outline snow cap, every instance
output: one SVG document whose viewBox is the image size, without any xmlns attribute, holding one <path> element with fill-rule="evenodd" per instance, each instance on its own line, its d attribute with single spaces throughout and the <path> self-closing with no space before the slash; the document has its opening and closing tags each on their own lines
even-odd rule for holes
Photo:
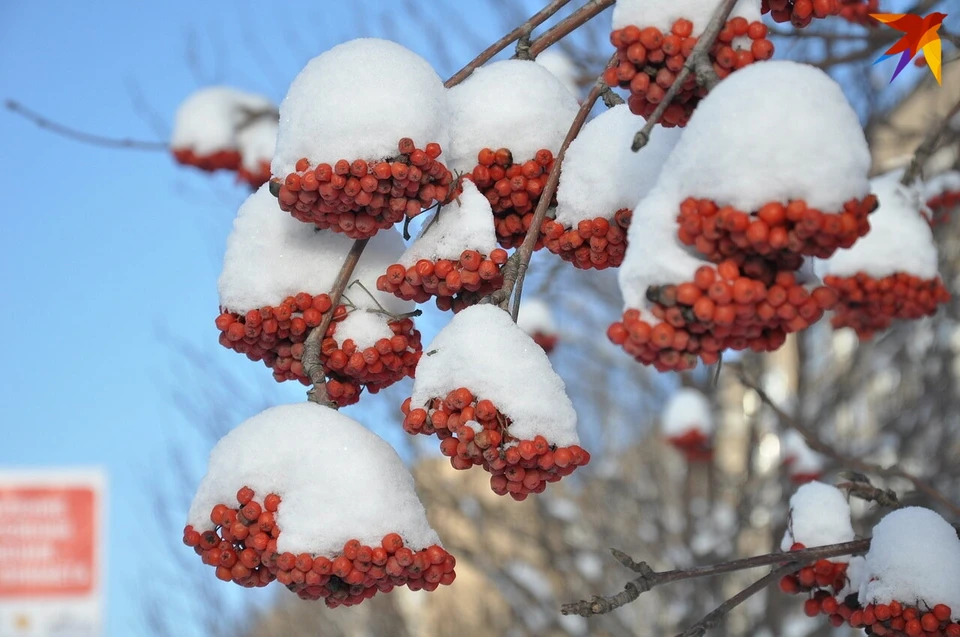
<svg viewBox="0 0 960 637">
<path fill-rule="evenodd" d="M 674 392 L 670 397 L 662 414 L 662 431 L 667 437 L 678 436 L 697 429 L 704 435 L 710 435 L 714 429 L 714 423 L 711 405 L 705 396 L 699 391 L 693 388 L 683 387 Z"/>
<path fill-rule="evenodd" d="M 273 407 L 245 421 L 221 439 L 211 452 L 207 474 L 202 479 L 188 514 L 188 523 L 201 532 L 215 528 L 209 516 L 215 504 L 236 502 L 236 493 L 243 485 L 251 488 L 259 499 L 270 493 L 277 493 L 282 499 L 276 517 L 280 532 L 277 551 L 329 556 L 338 555 L 348 540 L 355 539 L 366 545 L 378 546 L 385 535 L 398 532 L 406 544 L 418 550 L 440 542 L 427 520 L 424 509 L 415 491 L 413 478 L 391 446 L 358 422 L 330 408 L 307 402 Z"/>
<path fill-rule="evenodd" d="M 269 192 L 269 184 L 264 184 L 241 205 L 228 239 L 223 268 L 218 283 L 221 307 L 239 313 L 269 305 L 277 305 L 287 297 L 303 292 L 314 295 L 330 292 L 340 268 L 353 244 L 352 240 L 335 233 L 316 230 L 313 225 L 301 222 L 279 209 L 277 201 Z M 371 310 L 379 309 L 378 304 L 393 315 L 413 311 L 414 304 L 376 290 L 376 279 L 400 256 L 405 246 L 397 230 L 379 231 L 369 242 L 350 280 L 361 280 L 367 291 L 356 285 L 348 286 L 345 293 L 355 306 Z"/>
<path fill-rule="evenodd" d="M 492 401 L 499 411 L 511 419 L 510 434 L 522 440 L 531 440 L 541 434 L 549 443 L 564 447 L 579 444 L 576 428 L 577 417 L 562 380 L 553 369 L 547 356 L 539 345 L 512 321 L 509 314 L 492 305 L 486 304 L 468 307 L 455 315 L 448 325 L 441 330 L 424 352 L 417 368 L 411 401 L 412 408 L 424 406 L 433 398 L 442 397 L 459 388 L 466 387 L 478 398 Z"/>
<path fill-rule="evenodd" d="M 313 164 L 335 162 L 341 159 L 374 161 L 397 156 L 399 139 L 410 137 L 421 150 L 427 143 L 437 142 L 446 150 L 447 140 L 444 125 L 447 115 L 446 93 L 442 81 L 428 62 L 418 55 L 394 42 L 372 38 L 360 38 L 338 45 L 309 61 L 293 81 L 280 107 L 280 122 L 272 173 L 282 177 L 294 171 L 296 162 L 304 156 Z"/>
<path fill-rule="evenodd" d="M 851 522 L 851 511 L 844 493 L 835 487 L 821 482 L 813 481 L 799 487 L 790 499 L 789 512 L 789 524 L 781 543 L 781 551 L 789 551 L 793 543 L 801 543 L 807 548 L 854 541 L 855 537 Z M 850 558 L 846 556 L 831 558 L 834 562 L 846 562 Z"/>
<path fill-rule="evenodd" d="M 552 335 L 557 333 L 557 328 L 549 305 L 541 299 L 536 298 L 522 300 L 518 313 L 517 322 L 517 326 L 531 336 L 538 333 L 546 335 Z"/>
<path fill-rule="evenodd" d="M 277 108 L 269 98 L 225 86 L 210 86 L 194 92 L 181 103 L 176 114 L 170 144 L 173 149 L 189 149 L 199 156 L 209 155 L 219 151 L 237 150 L 238 136 L 247 124 L 257 123 L 266 117 L 256 117 L 257 113 L 274 114 Z"/>
<path fill-rule="evenodd" d="M 462 183 L 463 193 L 449 204 L 442 207 L 425 221 L 420 234 L 404 253 L 398 262 L 408 267 L 423 259 L 434 261 L 441 259 L 458 260 L 464 250 L 472 249 L 487 257 L 497 246 L 493 212 L 489 202 L 479 191 L 472 181 L 465 179 Z"/>
</svg>

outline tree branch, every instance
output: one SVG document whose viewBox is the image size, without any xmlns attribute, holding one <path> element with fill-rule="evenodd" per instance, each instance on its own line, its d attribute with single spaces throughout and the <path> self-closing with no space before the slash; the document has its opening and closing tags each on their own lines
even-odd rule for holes
<svg viewBox="0 0 960 637">
<path fill-rule="evenodd" d="M 450 88 L 458 84 L 468 77 L 475 70 L 490 60 L 498 53 L 515 41 L 530 34 L 534 29 L 552 16 L 571 0 L 552 0 L 545 8 L 535 14 L 529 19 L 491 45 L 444 83 L 445 87 Z"/>
<path fill-rule="evenodd" d="M 936 149 L 953 116 L 960 112 L 960 101 L 958 101 L 938 123 L 930 129 L 920 145 L 917 149 L 909 166 L 902 177 L 901 182 L 904 186 L 910 186 L 917 177 L 921 174 L 923 166 Z"/>
<path fill-rule="evenodd" d="M 104 147 L 152 151 L 166 151 L 170 148 L 168 142 L 138 140 L 127 138 L 111 138 L 81 131 L 51 120 L 30 109 L 16 101 L 8 98 L 5 102 L 6 109 L 32 122 L 41 129 L 47 130 L 59 136 L 92 145 Z"/>
<path fill-rule="evenodd" d="M 696 45 L 664 97 L 644 126 L 635 136 L 632 147 L 633 152 L 638 151 L 648 143 L 654 126 L 658 123 L 690 74 L 696 72 L 697 82 L 709 90 L 719 81 L 712 67 L 709 57 L 709 52 L 733 8 L 738 0 L 723 0 L 722 4 L 718 5 L 707 26 L 699 38 Z"/>
<path fill-rule="evenodd" d="M 329 294 L 331 301 L 331 308 L 323 316 L 320 324 L 311 331 L 304 343 L 304 351 L 301 361 L 306 375 L 314 386 L 308 391 L 308 400 L 326 406 L 335 407 L 327 397 L 326 386 L 326 376 L 320 358 L 322 340 L 332 320 L 340 301 L 342 295 L 367 244 L 370 239 L 360 239 L 355 241 L 345 259 Z"/>
<path fill-rule="evenodd" d="M 568 35 L 615 3 L 615 0 L 590 0 L 588 3 L 562 20 L 531 42 L 528 53 L 534 58 L 542 52 Z"/>
<path fill-rule="evenodd" d="M 701 578 L 764 566 L 790 564 L 792 572 L 818 560 L 841 556 L 861 554 L 869 550 L 870 538 L 850 542 L 805 549 L 800 551 L 780 552 L 745 558 L 715 565 L 672 571 L 654 572 L 646 562 L 635 562 L 621 551 L 611 551 L 620 563 L 641 575 L 626 584 L 623 591 L 615 595 L 606 597 L 594 596 L 591 601 L 582 600 L 578 602 L 565 604 L 560 608 L 564 615 L 575 614 L 585 617 L 607 613 L 637 599 L 641 593 L 646 592 L 659 585 L 688 579 Z"/>
</svg>

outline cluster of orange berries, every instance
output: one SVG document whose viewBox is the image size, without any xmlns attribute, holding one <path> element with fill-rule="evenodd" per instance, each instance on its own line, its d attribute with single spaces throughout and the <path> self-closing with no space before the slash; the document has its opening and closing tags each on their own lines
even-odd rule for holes
<svg viewBox="0 0 960 637">
<path fill-rule="evenodd" d="M 200 533 L 188 524 L 183 531 L 183 542 L 201 556 L 204 563 L 214 567 L 218 578 L 247 587 L 262 587 L 276 580 L 305 600 L 324 599 L 328 607 L 356 605 L 380 592 L 389 593 L 395 586 L 406 586 L 412 590 L 434 590 L 441 585 L 448 585 L 455 580 L 455 558 L 437 544 L 417 552 L 405 546 L 401 536 L 395 533 L 386 534 L 378 547 L 364 546 L 357 540 L 348 541 L 338 556 L 316 556 L 304 553 L 277 552 L 277 542 L 281 532 L 276 522 L 276 513 L 281 501 L 277 494 L 268 494 L 261 503 L 254 499 L 255 491 L 245 486 L 237 492 L 238 507 L 218 504 L 211 509 L 210 518 L 217 528 Z"/>
<path fill-rule="evenodd" d="M 627 231 L 632 215 L 631 209 L 621 209 L 615 213 L 612 220 L 602 217 L 580 221 L 575 228 L 566 228 L 555 220 L 549 219 L 545 220 L 541 227 L 542 241 L 549 251 L 560 256 L 563 260 L 571 263 L 579 269 L 605 269 L 609 267 L 617 267 L 622 263 L 627 245 Z"/>
<path fill-rule="evenodd" d="M 836 291 L 838 298 L 831 324 L 836 328 L 853 327 L 861 339 L 870 339 L 876 331 L 887 329 L 894 319 L 913 320 L 935 314 L 938 305 L 950 301 L 950 295 L 939 278 L 925 279 L 901 271 L 877 280 L 862 271 L 853 276 L 845 277 L 830 275 L 824 277 L 824 283 Z"/>
<path fill-rule="evenodd" d="M 926 203 L 927 207 L 936 212 L 944 211 L 960 205 L 960 191 L 949 191 L 949 190 L 929 199 Z"/>
<path fill-rule="evenodd" d="M 236 150 L 221 150 L 205 155 L 197 155 L 191 148 L 174 148 L 172 152 L 176 161 L 181 164 L 192 166 L 207 172 L 214 172 L 220 170 L 238 171 L 241 167 L 242 161 L 240 153 Z"/>
<path fill-rule="evenodd" d="M 271 169 L 269 161 L 259 161 L 255 170 L 249 170 L 241 163 L 237 170 L 238 176 L 238 180 L 246 183 L 252 188 L 256 190 L 262 185 L 270 180 L 271 174 Z"/>
<path fill-rule="evenodd" d="M 796 573 L 783 576 L 779 583 L 781 591 L 788 594 L 807 593 L 813 591 L 831 589 L 835 593 L 841 591 L 847 583 L 847 563 L 835 562 L 825 559 L 820 559 L 812 565 L 805 566 Z M 790 551 L 803 551 L 806 547 L 801 543 L 794 543 L 791 547 Z"/>
<path fill-rule="evenodd" d="M 303 222 L 314 223 L 321 230 L 329 229 L 355 239 L 369 238 L 382 229 L 387 229 L 406 218 L 413 218 L 436 201 L 445 201 L 451 191 L 452 179 L 450 171 L 438 159 L 442 151 L 438 143 L 428 143 L 425 149 L 417 149 L 411 138 L 403 138 L 398 144 L 399 156 L 390 160 L 369 162 L 359 159 L 352 162 L 343 158 L 332 165 L 325 163 L 312 167 L 307 157 L 296 162 L 295 171 L 272 183 L 281 208 Z"/>
<path fill-rule="evenodd" d="M 457 260 L 440 259 L 436 261 L 421 259 L 408 268 L 400 264 L 393 264 L 377 280 L 377 290 L 391 293 L 404 300 L 423 303 L 435 296 L 437 307 L 443 311 L 452 309 L 456 312 L 476 303 L 481 298 L 500 288 L 503 283 L 501 268 L 509 258 L 505 250 L 496 248 L 486 257 L 476 250 L 464 250 Z"/>
<path fill-rule="evenodd" d="M 832 15 L 840 14 L 842 7 L 842 0 L 762 0 L 761 10 L 763 14 L 770 13 L 773 20 L 778 23 L 789 22 L 796 28 L 802 28 L 808 26 L 814 18 L 825 18 Z"/>
<path fill-rule="evenodd" d="M 711 438 L 698 429 L 694 428 L 689 430 L 682 434 L 667 437 L 667 441 L 684 455 L 688 462 L 709 462 L 713 457 L 713 447 Z"/>
<path fill-rule="evenodd" d="M 960 637 L 960 624 L 951 621 L 951 608 L 943 604 L 938 604 L 926 610 L 905 605 L 895 600 L 887 604 L 871 604 L 861 607 L 854 594 L 843 600 L 839 600 L 825 591 L 819 591 L 804 603 L 804 612 L 809 616 L 827 615 L 833 626 L 840 627 L 845 623 L 854 628 L 862 629 L 869 635 L 897 637 Z"/>
<path fill-rule="evenodd" d="M 544 350 L 545 354 L 550 354 L 559 342 L 559 335 L 552 333 L 548 333 L 541 331 L 537 331 L 530 334 L 533 341 Z"/>
<path fill-rule="evenodd" d="M 681 18 L 674 23 L 669 34 L 665 34 L 655 27 L 642 28 L 632 25 L 612 31 L 610 41 L 617 50 L 617 64 L 605 70 L 604 79 L 608 86 L 629 89 L 628 106 L 633 114 L 650 117 L 664 98 L 695 47 L 698 39 L 692 35 L 694 27 L 693 22 Z M 759 21 L 751 23 L 741 16 L 728 20 L 710 51 L 714 70 L 721 79 L 738 69 L 757 61 L 771 59 L 775 47 L 767 38 L 768 28 Z M 660 123 L 665 127 L 685 126 L 697 104 L 706 94 L 706 89 L 697 85 L 695 75 L 690 74 L 673 101 L 666 109 Z M 752 40 L 750 50 L 735 50 L 732 45 L 734 38 L 746 36 Z"/>
<path fill-rule="evenodd" d="M 839 15 L 850 22 L 868 27 L 876 27 L 880 25 L 880 22 L 870 17 L 870 13 L 879 13 L 879 0 L 840 0 L 842 7 Z"/>
<path fill-rule="evenodd" d="M 554 154 L 548 149 L 539 149 L 533 158 L 522 162 L 515 162 L 512 152 L 504 147 L 496 150 L 485 148 L 478 152 L 477 165 L 463 177 L 470 179 L 487 199 L 493 211 L 498 242 L 504 248 L 513 248 L 521 245 L 532 222 L 535 210 L 554 163 Z M 538 240 L 536 250 L 543 246 Z"/>
<path fill-rule="evenodd" d="M 518 440 L 509 433 L 511 420 L 500 412 L 491 400 L 479 399 L 467 388 L 460 388 L 451 392 L 445 397 L 431 400 L 427 408 L 411 408 L 410 398 L 405 400 L 401 408 L 404 415 L 403 429 L 411 434 L 435 434 L 441 440 L 440 449 L 455 469 L 464 470 L 476 465 L 481 466 L 491 474 L 491 489 L 500 496 L 508 494 L 517 501 L 525 500 L 529 493 L 541 493 L 549 482 L 555 482 L 589 462 L 591 455 L 579 446 L 559 447 L 551 444 L 542 436 L 536 436 L 534 440 Z"/>
<path fill-rule="evenodd" d="M 651 365 L 660 371 L 684 371 L 696 367 L 698 358 L 708 365 L 718 362 L 721 351 L 750 349 L 756 352 L 774 351 L 785 343 L 786 334 L 802 330 L 818 320 L 836 301 L 836 294 L 829 288 L 819 286 L 810 292 L 799 283 L 792 272 L 776 272 L 770 284 L 743 274 L 734 260 L 725 260 L 717 266 L 702 266 L 697 269 L 693 281 L 677 285 L 651 286 L 647 291 L 647 297 L 653 304 L 652 313 L 657 322 L 652 324 L 642 319 L 638 309 L 626 309 L 621 321 L 613 323 L 607 330 L 608 338 L 641 363 Z"/>
<path fill-rule="evenodd" d="M 677 220 L 680 225 L 677 236 L 683 244 L 694 247 L 710 261 L 719 262 L 730 257 L 742 264 L 749 256 L 759 256 L 776 264 L 779 270 L 796 270 L 802 265 L 803 255 L 827 259 L 839 248 L 848 248 L 869 231 L 868 215 L 878 207 L 877 197 L 869 195 L 862 200 L 847 200 L 841 213 L 823 212 L 810 207 L 802 200 L 794 200 L 785 205 L 779 202 L 766 203 L 753 214 L 738 210 L 731 206 L 719 207 L 713 200 L 688 198 L 682 202 Z"/>
</svg>

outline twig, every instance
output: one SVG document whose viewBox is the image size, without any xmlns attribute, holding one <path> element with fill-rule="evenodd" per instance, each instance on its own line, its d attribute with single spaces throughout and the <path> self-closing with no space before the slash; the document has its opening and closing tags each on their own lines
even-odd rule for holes
<svg viewBox="0 0 960 637">
<path fill-rule="evenodd" d="M 902 177 L 901 182 L 904 186 L 910 186 L 913 182 L 922 172 L 922 167 L 934 152 L 944 133 L 947 129 L 953 116 L 960 112 L 960 101 L 958 101 L 942 119 L 931 129 L 915 152 L 913 159 Z"/>
<path fill-rule="evenodd" d="M 575 614 L 585 617 L 610 612 L 637 599 L 641 593 L 646 592 L 659 585 L 689 579 L 711 576 L 770 565 L 782 565 L 789 562 L 792 568 L 791 572 L 820 559 L 865 553 L 870 548 L 870 538 L 844 543 L 817 547 L 786 553 L 780 552 L 741 559 L 715 565 L 672 571 L 654 572 L 646 562 L 636 562 L 621 552 L 614 550 L 614 555 L 621 564 L 641 575 L 628 582 L 620 593 L 608 597 L 594 596 L 591 601 L 582 600 L 578 602 L 565 604 L 560 608 L 564 615 Z"/>
<path fill-rule="evenodd" d="M 326 388 L 326 376 L 320 360 L 321 344 L 338 306 L 342 295 L 367 244 L 370 239 L 360 239 L 355 241 L 345 259 L 329 294 L 331 301 L 331 308 L 323 316 L 320 324 L 311 331 L 304 343 L 304 350 L 301 361 L 306 375 L 310 380 L 313 386 L 308 392 L 308 400 L 326 406 L 335 407 L 328 398 Z"/>
<path fill-rule="evenodd" d="M 562 39 L 609 7 L 615 4 L 615 0 L 590 0 L 587 4 L 572 13 L 532 41 L 528 53 L 534 58 L 551 46 Z"/>
<path fill-rule="evenodd" d="M 709 90 L 719 81 L 713 69 L 709 57 L 709 52 L 733 8 L 738 0 L 723 0 L 722 4 L 718 5 L 708 24 L 698 40 L 689 57 L 686 61 L 662 100 L 648 120 L 642 130 L 637 133 L 632 144 L 632 151 L 638 151 L 648 143 L 654 126 L 659 123 L 666 110 L 672 102 L 690 74 L 696 72 L 697 82 Z"/>
<path fill-rule="evenodd" d="M 786 575 L 799 569 L 801 565 L 792 562 L 772 571 L 718 606 L 715 610 L 706 615 L 703 619 L 680 634 L 676 637 L 703 637 L 709 629 L 715 628 L 732 609 Z"/>
<path fill-rule="evenodd" d="M 608 86 L 605 85 L 601 93 L 601 98 L 605 106 L 609 109 L 615 106 L 624 104 L 625 100 Z"/>
<path fill-rule="evenodd" d="M 548 19 L 567 4 L 571 0 L 552 0 L 546 7 L 532 16 L 528 20 L 505 35 L 499 40 L 491 45 L 465 66 L 452 76 L 445 83 L 445 87 L 450 88 L 458 84 L 468 77 L 472 72 L 484 64 L 512 43 L 522 37 L 527 36 L 538 26 Z"/>
<path fill-rule="evenodd" d="M 501 290 L 506 292 L 507 298 L 513 293 L 513 298 L 511 314 L 515 322 L 517 320 L 524 278 L 540 234 L 540 227 L 544 220 L 558 186 L 562 163 L 567 149 L 583 127 L 590 112 L 606 86 L 602 74 L 597 79 L 593 87 L 581 105 L 559 149 L 541 195 L 531 223 L 523 242 L 517 251 L 519 255 L 516 273 L 511 272 L 504 275 L 504 282 Z M 610 58 L 607 67 L 611 66 L 616 60 L 616 54 Z"/>
<path fill-rule="evenodd" d="M 738 371 L 738 377 L 743 386 L 753 390 L 764 404 L 768 405 L 782 422 L 799 433 L 811 449 L 831 458 L 843 466 L 865 473 L 871 473 L 886 478 L 901 478 L 908 481 L 918 490 L 950 511 L 954 517 L 960 518 L 960 507 L 934 488 L 916 476 L 895 465 L 884 467 L 880 465 L 868 463 L 840 453 L 830 445 L 821 440 L 813 431 L 785 412 L 775 403 L 763 389 L 746 377 L 744 373 Z"/>
<path fill-rule="evenodd" d="M 4 106 L 10 111 L 29 120 L 39 127 L 61 136 L 88 144 L 105 147 L 153 151 L 165 151 L 169 149 L 168 142 L 138 140 L 126 138 L 112 138 L 84 132 L 53 121 L 28 108 L 14 100 L 7 99 Z"/>
</svg>

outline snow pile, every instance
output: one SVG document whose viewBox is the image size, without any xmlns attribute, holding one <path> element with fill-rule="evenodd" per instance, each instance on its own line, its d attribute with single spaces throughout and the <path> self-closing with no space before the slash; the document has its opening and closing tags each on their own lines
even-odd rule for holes
<svg viewBox="0 0 960 637">
<path fill-rule="evenodd" d="M 788 527 L 781 542 L 781 551 L 789 551 L 793 543 L 800 543 L 809 548 L 853 541 L 855 537 L 851 522 L 851 511 L 845 495 L 838 488 L 819 482 L 811 482 L 799 487 L 790 499 Z M 849 557 L 831 558 L 838 562 L 847 562 Z"/>
<path fill-rule="evenodd" d="M 558 47 L 554 47 L 540 53 L 537 57 L 535 61 L 539 64 L 544 67 L 560 80 L 570 93 L 575 96 L 579 94 L 581 90 L 578 79 L 581 74 L 577 66 L 569 56 Z"/>
<path fill-rule="evenodd" d="M 353 340 L 359 352 L 373 346 L 381 339 L 390 339 L 394 334 L 389 325 L 390 318 L 382 313 L 357 310 L 349 313 L 344 320 L 336 324 L 335 331 L 333 338 L 341 346 L 348 340 Z"/>
<path fill-rule="evenodd" d="M 426 519 L 424 509 L 415 492 L 413 479 L 392 447 L 356 421 L 332 409 L 311 402 L 273 407 L 245 421 L 221 439 L 211 452 L 207 474 L 201 482 L 189 512 L 188 523 L 201 532 L 214 528 L 209 516 L 215 504 L 236 502 L 237 489 L 247 485 L 260 497 L 274 492 L 282 498 L 275 520 L 282 531 L 278 539 L 277 551 L 331 556 L 339 553 L 347 540 L 356 539 L 365 545 L 378 546 L 385 535 L 398 532 L 406 544 L 420 549 L 440 542 Z"/>
<path fill-rule="evenodd" d="M 258 172 L 263 164 L 269 165 L 275 152 L 278 122 L 274 117 L 260 117 L 249 125 L 240 130 L 237 136 L 237 146 L 241 155 L 243 168 L 249 172 Z"/>
<path fill-rule="evenodd" d="M 487 257 L 497 247 L 493 213 L 489 202 L 477 189 L 473 182 L 465 179 L 462 183 L 463 192 L 459 197 L 448 205 L 442 207 L 424 223 L 423 230 L 398 261 L 402 265 L 409 267 L 421 259 L 436 261 L 441 259 L 458 260 L 464 250 L 473 249 Z"/>
<path fill-rule="evenodd" d="M 705 435 L 711 434 L 714 429 L 714 424 L 711 406 L 706 397 L 696 389 L 684 387 L 678 390 L 672 394 L 666 405 L 662 414 L 662 431 L 668 437 L 679 436 L 695 430 Z"/>
<path fill-rule="evenodd" d="M 602 113 L 586 124 L 570 145 L 565 155 L 557 195 L 556 221 L 567 227 L 575 227 L 580 220 L 611 216 L 620 209 L 633 209 L 657 182 L 662 166 L 680 137 L 681 129 L 656 126 L 647 145 L 639 152 L 632 152 L 631 146 L 635 133 L 645 126 L 644 118 L 632 114 L 624 103 Z"/>
<path fill-rule="evenodd" d="M 855 243 L 851 248 L 838 250 L 830 259 L 817 265 L 822 276 L 831 275 L 848 277 L 864 272 L 877 280 L 899 272 L 904 272 L 926 279 L 934 279 L 938 273 L 937 251 L 930 226 L 921 211 L 925 208 L 921 194 L 916 187 L 899 184 L 900 173 L 889 173 L 871 181 L 872 192 L 878 196 L 879 207 L 870 217 L 870 232 Z"/>
<path fill-rule="evenodd" d="M 413 407 L 423 406 L 436 397 L 445 397 L 452 391 L 465 386 L 478 398 L 492 401 L 499 411 L 512 420 L 510 435 L 523 440 L 533 440 L 539 434 L 552 444 L 565 447 L 580 444 L 576 429 L 577 417 L 562 380 L 554 371 L 543 349 L 510 319 L 509 314 L 491 305 L 476 305 L 459 312 L 425 350 L 417 369 L 411 401 Z"/>
<path fill-rule="evenodd" d="M 196 91 L 183 101 L 177 111 L 170 143 L 173 149 L 189 149 L 199 156 L 210 155 L 219 151 L 239 149 L 238 137 L 246 125 L 262 119 L 271 119 L 277 108 L 267 97 L 244 92 L 227 86 L 213 86 Z M 272 116 L 257 117 L 258 113 Z"/>
<path fill-rule="evenodd" d="M 621 29 L 632 24 L 641 28 L 653 26 L 664 32 L 669 32 L 676 21 L 683 18 L 692 22 L 694 26 L 692 35 L 697 38 L 707 25 L 718 6 L 722 4 L 721 0 L 618 0 L 614 6 L 612 21 L 612 29 Z M 728 19 L 743 17 L 750 22 L 761 21 L 761 13 L 760 0 L 740 0 L 734 7 Z"/>
<path fill-rule="evenodd" d="M 918 507 L 909 507 L 891 512 L 874 527 L 870 549 L 865 558 L 865 571 L 859 592 L 859 600 L 862 605 L 886 603 L 896 600 L 903 604 L 924 608 L 943 603 L 951 608 L 953 621 L 960 621 L 960 542 L 955 528 L 934 511 Z"/>
<path fill-rule="evenodd" d="M 517 322 L 517 326 L 526 333 L 532 336 L 536 334 L 552 335 L 557 333 L 557 328 L 553 319 L 552 312 L 548 304 L 543 300 L 536 298 L 532 298 L 521 303 L 518 313 Z"/>
<path fill-rule="evenodd" d="M 557 77 L 536 62 L 520 60 L 505 60 L 481 67 L 463 82 L 449 90 L 450 109 L 449 128 L 451 140 L 447 164 L 451 171 L 468 172 L 476 166 L 478 152 L 485 148 L 493 149 L 508 148 L 512 153 L 516 163 L 533 159 L 539 149 L 548 149 L 556 155 L 574 119 L 579 107 L 576 99 Z"/>
<path fill-rule="evenodd" d="M 711 199 L 721 206 L 730 205 L 744 211 L 754 211 L 767 202 L 804 199 L 809 206 L 828 212 L 842 211 L 843 202 L 868 195 L 870 155 L 858 118 L 835 81 L 814 67 L 787 61 L 754 63 L 725 78 L 699 105 L 665 164 L 657 184 L 635 209 L 628 234 L 628 248 L 618 276 L 626 307 L 644 310 L 651 305 L 645 297 L 647 286 L 692 280 L 695 270 L 708 262 L 689 253 L 677 238 L 677 215 L 682 201 L 689 197 Z M 790 118 L 774 116 L 770 113 L 790 113 Z"/>
<path fill-rule="evenodd" d="M 248 198 L 240 208 L 227 243 L 223 269 L 218 282 L 221 307 L 240 313 L 253 309 L 278 304 L 287 297 L 303 292 L 316 295 L 330 291 L 353 241 L 341 235 L 318 231 L 279 210 L 276 198 L 269 193 L 269 185 L 265 184 Z M 367 291 L 356 285 L 347 288 L 346 294 L 357 307 L 373 310 L 381 306 L 390 313 L 397 314 L 413 311 L 413 304 L 376 290 L 376 279 L 390 265 L 394 263 L 405 247 L 398 231 L 379 232 L 370 240 L 354 272 L 353 280 L 361 280 Z"/>
<path fill-rule="evenodd" d="M 814 476 L 822 473 L 824 466 L 824 460 L 822 456 L 810 449 L 803 437 L 797 432 L 791 429 L 781 437 L 781 452 L 782 462 L 787 465 L 791 476 Z"/>
<path fill-rule="evenodd" d="M 960 171 L 952 170 L 938 174 L 926 181 L 923 188 L 923 197 L 925 201 L 938 197 L 946 193 L 955 192 L 960 192 Z"/>
<path fill-rule="evenodd" d="M 373 161 L 397 155 L 399 139 L 411 137 L 418 148 L 425 148 L 426 143 L 435 142 L 446 148 L 447 141 L 444 126 L 447 116 L 446 93 L 441 80 L 429 63 L 415 53 L 393 42 L 371 38 L 361 38 L 336 46 L 310 61 L 293 81 L 280 107 L 280 121 L 276 153 L 272 166 L 273 175 L 286 175 L 294 171 L 296 162 L 305 156 L 314 165 L 321 163 L 333 164 L 340 159 Z"/>
</svg>

